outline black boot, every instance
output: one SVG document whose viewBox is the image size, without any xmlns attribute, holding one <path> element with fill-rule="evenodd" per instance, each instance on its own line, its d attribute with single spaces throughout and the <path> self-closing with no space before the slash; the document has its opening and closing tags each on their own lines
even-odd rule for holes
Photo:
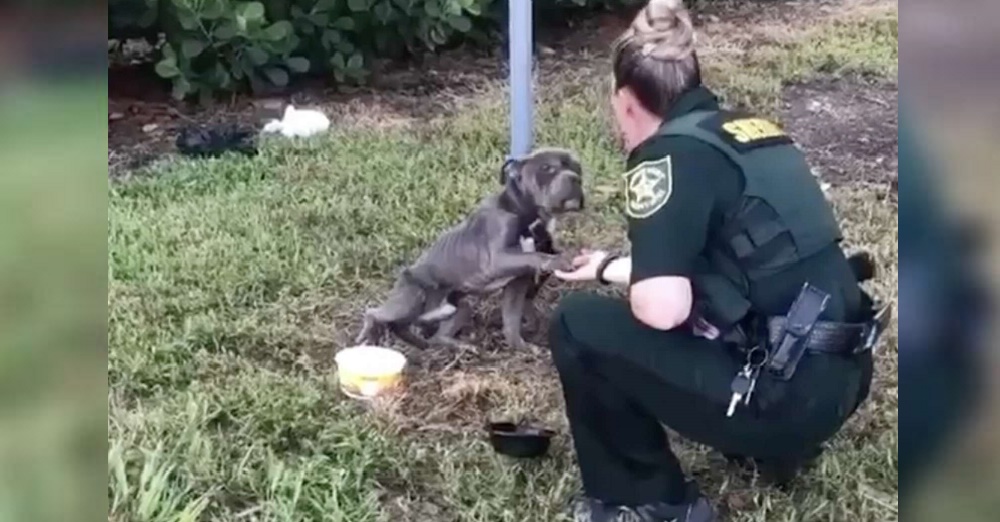
<svg viewBox="0 0 1000 522">
<path fill-rule="evenodd" d="M 714 522 L 716 518 L 716 513 L 707 498 L 702 495 L 693 481 L 688 481 L 685 502 L 678 504 L 670 504 L 663 502 L 632 507 L 627 510 L 636 518 L 625 518 L 624 520 L 639 522 Z"/>
<path fill-rule="evenodd" d="M 573 522 L 715 522 L 716 514 L 709 501 L 699 493 L 693 482 L 688 482 L 688 491 L 685 502 L 678 504 L 670 504 L 663 502 L 634 506 L 623 506 L 606 504 L 598 500 L 586 497 L 581 497 L 575 500 L 573 507 Z"/>
<path fill-rule="evenodd" d="M 572 501 L 571 506 L 571 516 L 573 522 L 620 522 L 619 515 L 623 512 L 620 506 L 606 504 L 596 499 L 584 496 L 579 496 Z"/>
</svg>

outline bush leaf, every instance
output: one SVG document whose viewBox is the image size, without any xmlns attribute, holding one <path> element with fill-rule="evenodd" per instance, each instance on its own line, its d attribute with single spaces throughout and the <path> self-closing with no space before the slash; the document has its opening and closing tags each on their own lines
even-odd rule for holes
<svg viewBox="0 0 1000 522">
<path fill-rule="evenodd" d="M 266 38 L 271 41 L 279 41 L 285 39 L 292 33 L 293 29 L 291 22 L 285 20 L 281 20 L 270 25 L 264 32 Z"/>
<path fill-rule="evenodd" d="M 376 5 L 374 9 L 374 12 L 376 16 L 382 23 L 386 23 L 390 21 L 392 14 L 392 8 L 387 1 L 383 1 Z"/>
<path fill-rule="evenodd" d="M 257 66 L 261 66 L 268 62 L 269 56 L 267 52 L 263 49 L 255 45 L 252 45 L 247 48 L 246 52 L 252 63 Z"/>
<path fill-rule="evenodd" d="M 170 43 L 165 43 L 162 49 L 162 53 L 164 57 L 172 60 L 176 60 L 176 54 L 173 47 Z"/>
<path fill-rule="evenodd" d="M 347 31 L 352 31 L 355 27 L 355 23 L 353 19 L 348 17 L 341 17 L 333 22 L 332 27 L 336 29 Z"/>
<path fill-rule="evenodd" d="M 265 12 L 264 5 L 259 2 L 249 2 L 242 4 L 241 15 L 249 21 L 255 21 L 263 19 Z"/>
<path fill-rule="evenodd" d="M 356 12 L 360 12 L 368 10 L 368 0 L 348 0 L 348 6 L 351 11 Z"/>
<path fill-rule="evenodd" d="M 324 12 L 319 12 L 321 13 L 316 13 L 309 16 L 310 21 L 315 25 L 321 27 L 326 27 L 330 21 L 330 17 L 328 13 Z"/>
<path fill-rule="evenodd" d="M 431 28 L 429 36 L 433 43 L 440 45 L 442 45 L 447 42 L 447 37 L 445 33 L 439 26 L 434 26 L 436 27 Z"/>
<path fill-rule="evenodd" d="M 161 77 L 167 79 L 180 76 L 180 71 L 174 59 L 170 58 L 165 58 L 165 59 L 157 63 L 155 67 L 155 72 Z"/>
<path fill-rule="evenodd" d="M 173 82 L 172 95 L 175 99 L 179 100 L 183 99 L 192 92 L 192 87 L 188 80 L 183 77 L 179 77 Z"/>
<path fill-rule="evenodd" d="M 309 60 L 303 57 L 290 57 L 285 62 L 288 67 L 292 72 L 299 73 L 304 73 L 308 72 L 310 68 L 310 64 Z"/>
<path fill-rule="evenodd" d="M 340 42 L 341 38 L 340 33 L 336 30 L 328 30 L 324 32 L 323 37 L 323 42 L 329 45 L 334 45 Z"/>
<path fill-rule="evenodd" d="M 231 40 L 237 35 L 238 29 L 237 25 L 229 20 L 218 25 L 213 31 L 213 35 L 220 40 Z"/>
<path fill-rule="evenodd" d="M 180 7 L 179 5 L 175 12 L 177 20 L 183 29 L 188 30 L 197 30 L 200 22 L 196 13 L 192 12 L 189 7 Z"/>
<path fill-rule="evenodd" d="M 465 33 L 471 30 L 472 26 L 472 22 L 465 16 L 458 15 L 456 16 L 451 16 L 448 18 L 448 22 L 451 27 L 460 32 Z"/>
<path fill-rule="evenodd" d="M 330 62 L 332 66 L 333 66 L 335 70 L 342 70 L 346 67 L 345 60 L 342 54 L 338 52 L 331 58 Z"/>
<path fill-rule="evenodd" d="M 219 61 L 215 65 L 213 77 L 214 81 L 221 87 L 224 89 L 229 87 L 231 83 L 231 76 L 224 66 Z"/>
<path fill-rule="evenodd" d="M 340 41 L 336 46 L 339 52 L 346 54 L 351 54 L 356 50 L 355 46 L 351 42 L 347 41 Z"/>
<path fill-rule="evenodd" d="M 183 40 L 181 47 L 182 53 L 186 58 L 194 58 L 198 56 L 202 53 L 206 46 L 205 42 L 193 38 Z"/>
<path fill-rule="evenodd" d="M 288 73 L 283 69 L 275 67 L 265 68 L 263 72 L 272 83 L 277 86 L 282 87 L 286 86 L 289 81 Z"/>
<path fill-rule="evenodd" d="M 206 0 L 204 1 L 200 15 L 203 19 L 210 20 L 214 20 L 222 17 L 224 13 L 224 8 L 225 6 L 223 0 Z"/>
<path fill-rule="evenodd" d="M 346 65 L 348 70 L 357 70 L 362 68 L 363 64 L 363 56 L 359 53 L 354 53 L 348 61 Z"/>
</svg>

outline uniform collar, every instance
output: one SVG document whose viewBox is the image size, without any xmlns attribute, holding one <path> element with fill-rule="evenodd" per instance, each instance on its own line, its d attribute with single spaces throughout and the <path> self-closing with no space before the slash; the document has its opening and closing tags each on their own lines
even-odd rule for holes
<svg viewBox="0 0 1000 522">
<path fill-rule="evenodd" d="M 682 95 L 668 111 L 664 120 L 664 126 L 668 122 L 695 111 L 706 110 L 718 110 L 720 107 L 718 98 L 711 90 L 704 86 L 698 86 Z M 633 149 L 627 159 L 627 164 L 630 169 L 635 164 L 636 159 L 640 157 L 642 149 L 649 145 L 655 135 Z"/>
<path fill-rule="evenodd" d="M 718 97 L 710 90 L 704 86 L 699 86 L 682 95 L 672 107 L 668 111 L 664 121 L 665 123 L 695 111 L 702 110 L 719 110 L 719 104 Z"/>
</svg>

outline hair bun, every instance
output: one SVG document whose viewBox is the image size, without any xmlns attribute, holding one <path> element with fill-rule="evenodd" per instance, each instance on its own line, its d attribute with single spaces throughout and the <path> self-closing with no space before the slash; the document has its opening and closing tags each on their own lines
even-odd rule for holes
<svg viewBox="0 0 1000 522">
<path fill-rule="evenodd" d="M 680 60 L 688 57 L 693 51 L 696 38 L 691 17 L 682 0 L 650 0 L 646 6 L 638 13 L 629 30 L 632 41 L 639 45 L 642 55 L 662 60 Z"/>
</svg>

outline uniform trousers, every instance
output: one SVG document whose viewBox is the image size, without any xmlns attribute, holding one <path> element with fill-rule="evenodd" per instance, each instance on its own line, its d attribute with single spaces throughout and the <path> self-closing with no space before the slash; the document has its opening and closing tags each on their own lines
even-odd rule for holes
<svg viewBox="0 0 1000 522">
<path fill-rule="evenodd" d="M 616 505 L 637 505 L 655 502 L 680 503 L 688 490 L 680 463 L 670 447 L 665 426 L 686 438 L 726 453 L 765 459 L 795 459 L 808 454 L 837 432 L 866 394 L 871 372 L 863 372 L 859 360 L 831 354 L 808 354 L 790 382 L 760 378 L 749 406 L 740 406 L 732 418 L 725 415 L 731 395 L 730 384 L 744 362 L 740 354 L 721 342 L 697 337 L 682 327 L 668 331 L 653 329 L 635 319 L 626 300 L 586 293 L 572 293 L 562 299 L 551 319 L 549 343 L 562 387 L 568 419 L 586 496 Z"/>
</svg>

